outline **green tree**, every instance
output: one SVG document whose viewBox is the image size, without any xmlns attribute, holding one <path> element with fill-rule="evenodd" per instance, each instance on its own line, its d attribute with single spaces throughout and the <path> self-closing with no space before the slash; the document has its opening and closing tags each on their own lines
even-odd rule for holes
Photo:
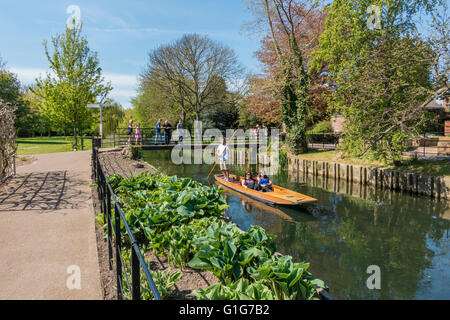
<svg viewBox="0 0 450 320">
<path fill-rule="evenodd" d="M 112 99 L 107 99 L 103 104 L 110 104 L 113 106 L 104 107 L 102 112 L 103 130 L 103 134 L 105 137 L 110 135 L 117 131 L 115 129 L 119 128 L 125 116 L 125 112 L 121 105 L 117 102 Z M 94 109 L 93 114 L 94 122 L 92 123 L 91 130 L 99 133 L 99 128 L 100 116 L 99 109 Z"/>
<path fill-rule="evenodd" d="M 109 83 L 105 84 L 102 76 L 97 53 L 90 50 L 87 39 L 81 35 L 81 27 L 72 29 L 66 28 L 65 32 L 52 38 L 53 53 L 49 51 L 47 41 L 44 41 L 45 53 L 50 64 L 50 68 L 53 73 L 48 73 L 45 79 L 40 78 L 36 79 L 37 87 L 35 91 L 42 99 L 40 106 L 42 113 L 61 127 L 68 125 L 73 129 L 74 141 L 74 148 L 78 148 L 78 136 L 82 136 L 82 131 L 90 127 L 92 122 L 91 111 L 87 109 L 87 104 L 98 100 L 102 103 L 112 89 Z"/>
<path fill-rule="evenodd" d="M 328 17 L 325 30 L 320 38 L 318 50 L 313 53 L 313 66 L 317 70 L 326 72 L 337 87 L 328 100 L 332 110 L 342 113 L 347 120 L 344 126 L 344 141 L 341 145 L 345 152 L 354 156 L 371 156 L 384 160 L 399 160 L 407 145 L 407 140 L 420 132 L 424 125 L 429 121 L 429 117 L 423 107 L 437 89 L 430 78 L 434 55 L 429 44 L 420 38 L 414 23 L 414 16 L 422 11 L 431 12 L 439 1 L 435 0 L 424 1 L 410 0 L 400 0 L 396 1 L 386 0 L 363 0 L 359 1 L 335 0 L 332 5 Z M 327 64 L 326 70 L 320 68 Z"/>
<path fill-rule="evenodd" d="M 195 34 L 188 34 L 171 44 L 161 46 L 149 54 L 149 63 L 141 77 L 141 83 L 150 82 L 157 85 L 162 94 L 167 98 L 169 104 L 174 103 L 181 109 L 183 121 L 186 115 L 193 116 L 199 121 L 201 113 L 207 109 L 223 103 L 223 99 L 217 101 L 217 87 L 221 85 L 221 81 L 225 80 L 228 84 L 233 81 L 236 95 L 223 95 L 222 98 L 230 98 L 239 97 L 245 87 L 242 82 L 243 70 L 238 61 L 235 52 L 230 48 L 212 40 L 208 37 Z"/>
<path fill-rule="evenodd" d="M 269 27 L 271 37 L 276 54 L 277 64 L 279 64 L 279 70 L 276 78 L 276 84 L 280 93 L 281 101 L 281 118 L 286 127 L 287 139 L 290 148 L 293 153 L 298 154 L 307 151 L 307 144 L 306 135 L 308 116 L 311 105 L 310 92 L 310 77 L 306 71 L 306 58 L 299 45 L 298 38 L 303 38 L 307 36 L 307 32 L 299 27 L 299 21 L 304 21 L 313 12 L 319 11 L 317 1 L 271 0 L 255 0 L 249 2 L 257 16 L 257 23 L 261 24 L 262 18 L 261 12 L 264 12 L 265 18 Z M 283 49 L 280 39 L 287 39 Z M 300 9 L 300 17 L 297 17 Z"/>
<path fill-rule="evenodd" d="M 25 135 L 33 133 L 33 125 L 37 122 L 38 114 L 31 111 L 28 103 L 23 98 L 26 91 L 21 86 L 21 84 L 17 77 L 17 75 L 7 70 L 4 63 L 2 63 L 0 58 L 0 99 L 9 104 L 16 106 L 15 117 L 15 121 L 14 125 L 19 136 Z"/>
<path fill-rule="evenodd" d="M 134 98 L 131 101 L 136 113 L 135 123 L 140 121 L 141 127 L 146 127 L 153 128 L 158 120 L 159 119 L 168 120 L 173 125 L 181 118 L 183 117 L 182 110 L 179 106 L 179 102 L 172 100 L 158 85 L 152 78 L 148 78 L 140 82 L 138 89 L 138 95 Z"/>
</svg>

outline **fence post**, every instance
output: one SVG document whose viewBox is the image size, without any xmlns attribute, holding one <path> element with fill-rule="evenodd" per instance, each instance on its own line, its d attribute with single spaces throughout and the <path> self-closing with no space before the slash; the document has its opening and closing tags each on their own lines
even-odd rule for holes
<svg viewBox="0 0 450 320">
<path fill-rule="evenodd" d="M 117 296 L 118 300 L 123 300 L 122 291 L 122 274 L 121 253 L 121 249 L 120 247 L 121 243 L 120 218 L 120 214 L 117 205 L 117 203 L 115 203 L 115 243 L 116 251 L 115 249 L 116 259 L 116 266 Z"/>
<path fill-rule="evenodd" d="M 111 194 L 109 188 L 107 188 L 107 208 L 106 212 L 107 222 L 106 220 L 107 226 L 107 239 L 108 245 L 109 269 L 112 270 L 112 248 L 111 244 L 112 240 L 112 233 L 111 214 Z"/>
<path fill-rule="evenodd" d="M 425 147 L 426 147 L 425 134 L 423 136 L 423 154 L 424 158 L 426 154 Z"/>
<path fill-rule="evenodd" d="M 322 140 L 323 146 L 323 150 L 325 150 L 325 140 L 324 142 L 325 138 L 325 134 L 324 132 Z"/>
<path fill-rule="evenodd" d="M 132 299 L 135 300 L 140 300 L 140 267 L 138 257 L 136 251 L 138 247 L 136 242 L 132 246 L 132 276 Z"/>
</svg>

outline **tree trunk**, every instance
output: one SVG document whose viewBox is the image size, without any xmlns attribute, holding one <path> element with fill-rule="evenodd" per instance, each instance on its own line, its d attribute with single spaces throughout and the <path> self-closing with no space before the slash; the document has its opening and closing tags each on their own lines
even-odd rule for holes
<svg viewBox="0 0 450 320">
<path fill-rule="evenodd" d="M 74 143 L 73 148 L 76 149 L 77 147 L 78 142 L 77 129 L 75 125 L 74 126 L 73 128 L 74 132 Z"/>
</svg>

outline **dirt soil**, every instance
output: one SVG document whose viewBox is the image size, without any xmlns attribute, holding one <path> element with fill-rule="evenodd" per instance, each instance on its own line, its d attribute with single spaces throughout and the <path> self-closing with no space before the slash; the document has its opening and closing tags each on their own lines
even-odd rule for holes
<svg viewBox="0 0 450 320">
<path fill-rule="evenodd" d="M 155 256 L 152 252 L 147 252 L 145 255 L 146 260 L 152 271 L 157 270 L 162 271 L 170 267 L 172 272 L 176 270 L 180 270 L 183 274 L 180 280 L 176 283 L 173 294 L 172 293 L 172 298 L 176 300 L 194 300 L 197 298 L 192 294 L 192 290 L 201 288 L 205 288 L 219 281 L 218 279 L 212 272 L 203 270 L 202 271 L 193 269 L 188 267 L 183 270 L 170 266 L 165 256 Z"/>
<path fill-rule="evenodd" d="M 15 162 L 16 168 L 21 166 L 30 164 L 38 159 L 34 158 L 36 157 L 30 156 L 21 156 L 16 158 Z M 23 159 L 25 160 L 22 160 Z"/>
<path fill-rule="evenodd" d="M 123 156 L 118 149 L 100 150 L 99 156 L 104 170 L 107 175 L 118 174 L 128 178 L 130 177 L 132 173 L 137 174 L 148 171 L 154 173 L 158 172 L 155 168 L 149 164 L 143 161 L 135 161 Z M 170 266 L 171 270 L 179 270 L 183 273 L 182 277 L 177 283 L 172 294 L 172 299 L 181 300 L 194 300 L 195 296 L 192 294 L 192 290 L 206 287 L 218 282 L 217 278 L 211 271 L 203 271 L 187 268 L 183 270 Z M 106 300 L 112 300 L 117 299 L 117 293 L 115 287 L 115 276 L 114 267 L 110 271 L 108 259 L 108 248 L 107 241 L 104 236 L 104 228 L 97 222 L 96 227 L 98 250 L 98 255 L 100 267 L 101 281 L 103 289 L 103 298 Z M 160 256 L 156 256 L 151 252 L 146 252 L 145 257 L 151 270 L 165 270 L 169 265 L 166 257 Z M 97 196 L 97 191 L 93 187 L 93 200 L 96 214 L 100 213 L 100 207 Z"/>
</svg>

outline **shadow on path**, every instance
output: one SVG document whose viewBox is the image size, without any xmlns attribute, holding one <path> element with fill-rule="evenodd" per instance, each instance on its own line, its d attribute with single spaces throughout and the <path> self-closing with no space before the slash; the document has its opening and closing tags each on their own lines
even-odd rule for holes
<svg viewBox="0 0 450 320">
<path fill-rule="evenodd" d="M 73 174 L 69 174 L 68 171 L 54 171 L 50 172 L 38 172 L 17 176 L 10 180 L 0 195 L 0 211 L 46 210 L 67 209 L 75 209 L 85 205 L 86 195 L 82 192 L 81 188 L 86 185 L 86 182 Z M 70 188 L 66 187 L 70 184 Z"/>
</svg>

